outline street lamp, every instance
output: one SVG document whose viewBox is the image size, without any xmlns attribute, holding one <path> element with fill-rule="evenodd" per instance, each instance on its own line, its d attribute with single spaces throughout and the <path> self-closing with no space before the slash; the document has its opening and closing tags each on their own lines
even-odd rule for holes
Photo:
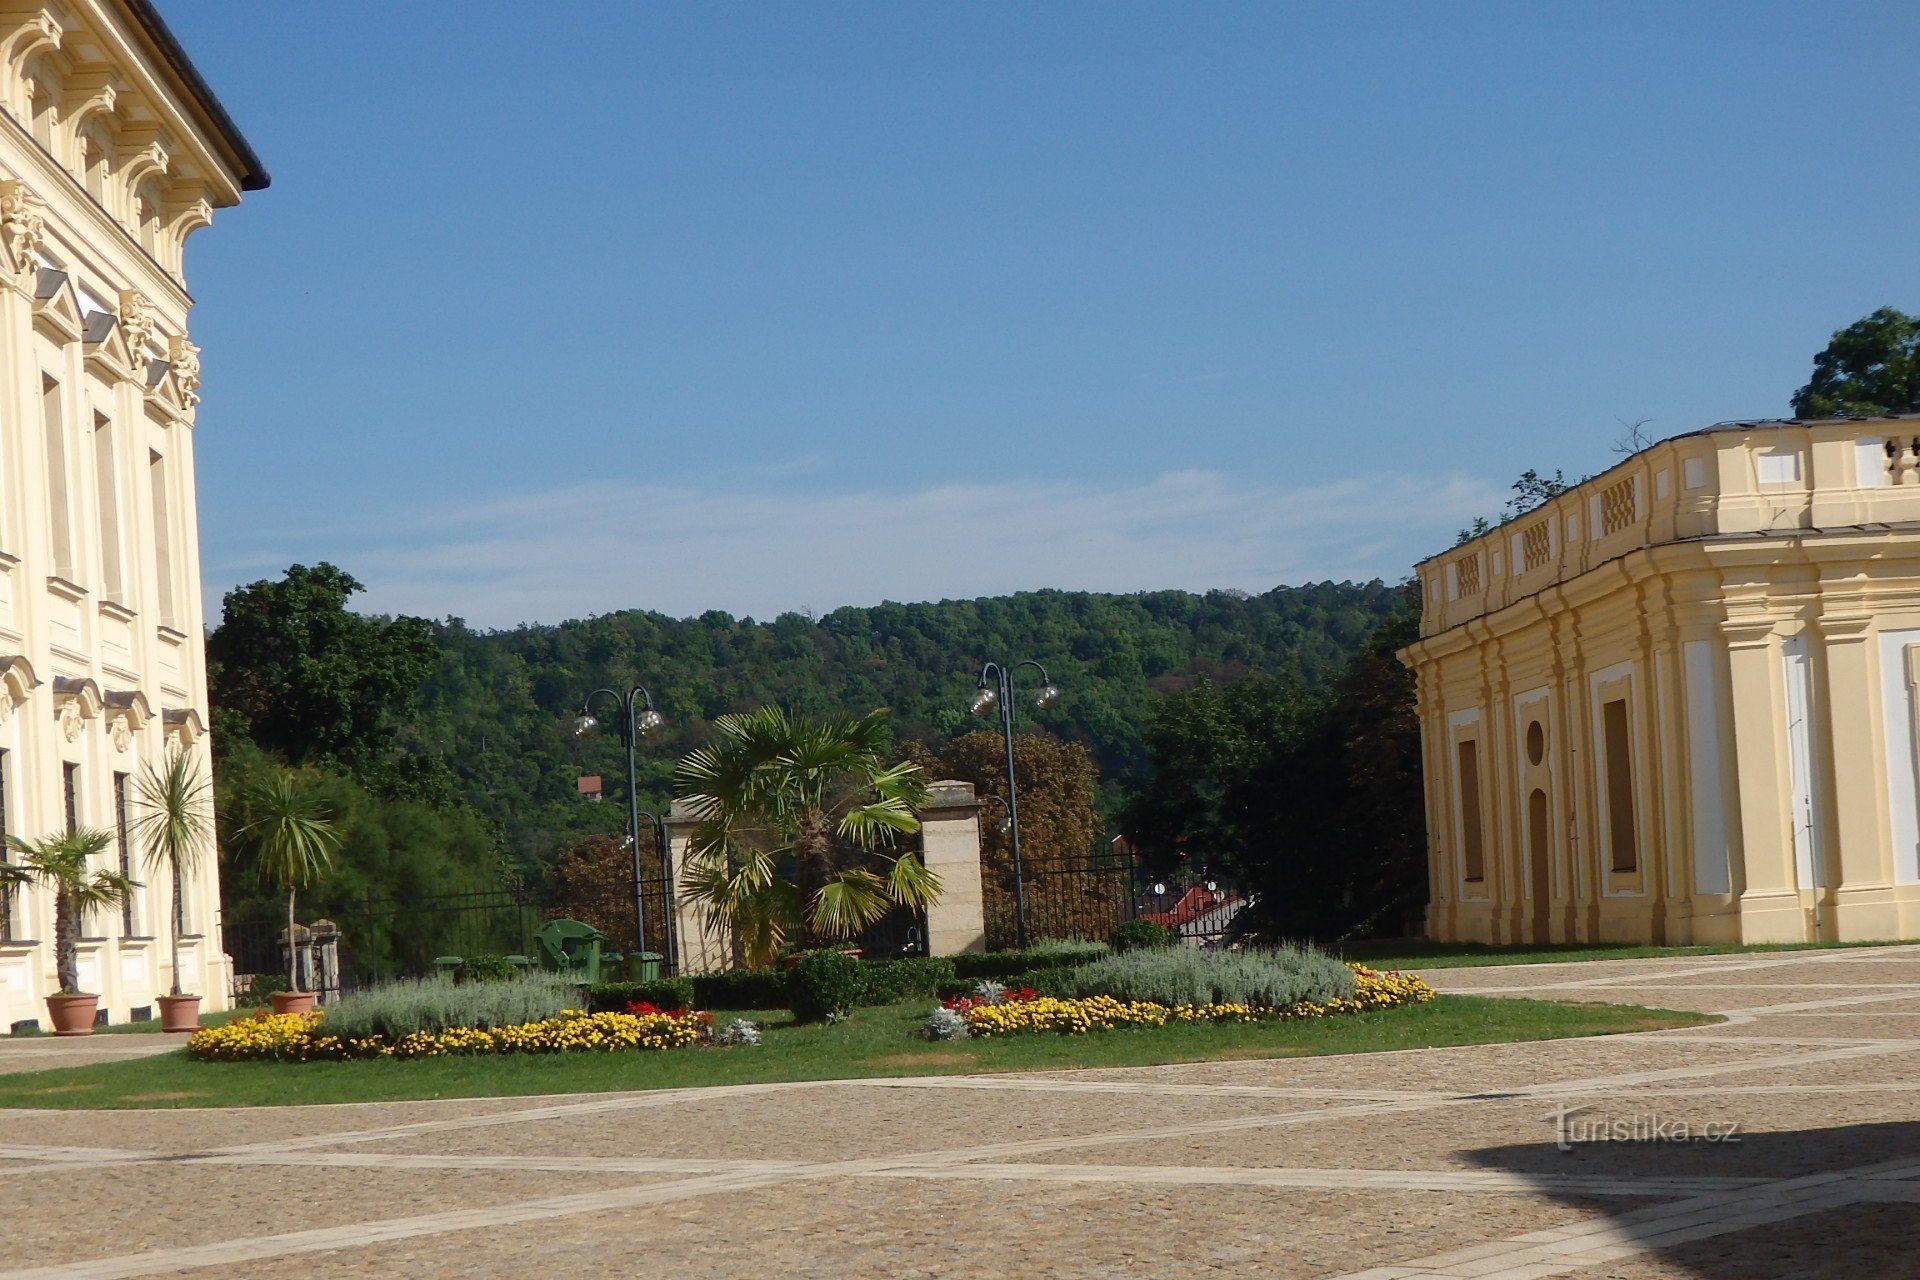
<svg viewBox="0 0 1920 1280">
<path fill-rule="evenodd" d="M 638 806 L 635 751 L 637 739 L 665 723 L 653 705 L 650 694 L 644 686 L 636 685 L 624 695 L 610 688 L 599 688 L 588 694 L 574 723 L 575 736 L 583 736 L 600 726 L 592 711 L 595 700 L 601 698 L 611 699 L 619 714 L 618 726 L 625 753 L 628 788 L 629 820 L 627 833 L 632 863 L 635 914 L 635 951 L 646 952 L 642 870 L 638 836 L 641 813 Z M 669 922 L 672 916 L 672 887 L 664 843 L 660 847 Z M 660 823 L 654 818 L 657 832 Z"/>
<path fill-rule="evenodd" d="M 1006 798 L 1006 827 L 1009 837 L 1015 896 L 1017 943 L 1024 950 L 1029 944 L 1028 929 L 1022 872 L 1018 803 L 1014 764 L 1012 676 L 1022 668 L 1033 667 L 1038 673 L 1042 684 L 1035 696 L 1035 706 L 1042 708 L 1051 707 L 1060 692 L 1050 679 L 1043 665 L 1034 660 L 1024 660 L 1009 667 L 991 660 L 982 667 L 970 707 L 972 714 L 981 714 L 998 704 L 1005 750 Z"/>
</svg>

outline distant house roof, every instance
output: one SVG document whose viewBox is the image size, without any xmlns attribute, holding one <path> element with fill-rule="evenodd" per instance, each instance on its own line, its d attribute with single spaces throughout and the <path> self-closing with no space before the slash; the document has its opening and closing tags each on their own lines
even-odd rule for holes
<svg viewBox="0 0 1920 1280">
<path fill-rule="evenodd" d="M 260 159 L 150 0 L 125 0 L 128 9 L 168 64 L 185 85 L 233 155 L 240 172 L 240 186 L 243 191 L 261 190 L 269 186 L 271 180 Z"/>
</svg>

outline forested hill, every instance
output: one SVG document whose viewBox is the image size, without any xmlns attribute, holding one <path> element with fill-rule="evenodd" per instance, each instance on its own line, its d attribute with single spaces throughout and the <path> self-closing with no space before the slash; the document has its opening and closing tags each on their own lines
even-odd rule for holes
<svg viewBox="0 0 1920 1280">
<path fill-rule="evenodd" d="M 840 609 L 817 619 L 790 613 L 765 623 L 715 612 L 684 620 L 633 610 L 560 624 L 479 633 L 454 620 L 435 628 L 442 655 L 403 742 L 441 755 L 456 773 L 462 798 L 503 824 L 511 855 L 524 864 L 546 860 L 564 838 L 614 825 L 614 806 L 585 804 L 577 798 L 577 776 L 604 774 L 610 798 L 624 794 L 623 765 L 616 733 L 576 737 L 571 724 L 588 689 L 645 684 L 668 723 L 642 745 L 641 795 L 664 805 L 673 761 L 703 740 L 713 717 L 775 701 L 806 713 L 892 709 L 898 735 L 934 745 L 982 724 L 966 711 L 983 660 L 1045 662 L 1062 695 L 1053 707 L 1039 711 L 1022 691 L 1020 722 L 1088 743 L 1107 785 L 1131 782 L 1147 768 L 1143 739 L 1154 695 L 1185 688 L 1199 678 L 1293 671 L 1314 683 L 1334 673 L 1382 619 L 1402 606 L 1400 589 L 1377 582 L 1285 586 L 1261 595 L 1167 591 L 1120 595 L 1043 591 L 962 601 Z"/>
</svg>

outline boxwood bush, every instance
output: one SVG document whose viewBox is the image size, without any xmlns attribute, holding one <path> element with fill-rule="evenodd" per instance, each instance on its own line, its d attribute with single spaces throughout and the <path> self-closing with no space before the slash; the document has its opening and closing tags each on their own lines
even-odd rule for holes
<svg viewBox="0 0 1920 1280">
<path fill-rule="evenodd" d="M 1355 974 L 1341 961 L 1318 951 L 1290 946 L 1268 950 L 1216 951 L 1185 948 L 1153 948 L 1136 950 L 1105 958 L 1052 978 L 1061 994 L 1079 997 L 1099 995 L 1171 1005 L 1234 1003 L 1281 1008 L 1302 1001 L 1324 1002 L 1337 997 L 1352 997 Z"/>
<path fill-rule="evenodd" d="M 1137 919 L 1124 922 L 1117 926 L 1109 937 L 1113 951 L 1120 953 L 1142 949 L 1175 947 L 1179 940 L 1177 932 L 1154 921 Z"/>
<path fill-rule="evenodd" d="M 788 972 L 788 1004 L 798 1022 L 836 1022 L 861 1004 L 867 987 L 862 961 L 840 950 L 821 950 L 803 953 Z"/>
<path fill-rule="evenodd" d="M 593 1012 L 625 1012 L 630 1003 L 646 1002 L 661 1010 L 690 1010 L 696 1007 L 695 983 L 687 978 L 668 978 L 638 982 L 610 982 L 594 984 L 587 988 L 587 1008 Z"/>
<path fill-rule="evenodd" d="M 480 953 L 465 958 L 453 973 L 456 982 L 465 983 L 511 980 L 518 975 L 519 969 L 502 955 L 491 953 Z"/>
</svg>

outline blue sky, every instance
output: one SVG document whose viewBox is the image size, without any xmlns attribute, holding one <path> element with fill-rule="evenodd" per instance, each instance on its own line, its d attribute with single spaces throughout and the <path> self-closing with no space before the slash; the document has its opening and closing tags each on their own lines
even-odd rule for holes
<svg viewBox="0 0 1920 1280">
<path fill-rule="evenodd" d="M 507 625 L 636 607 L 752 614 L 1032 589 L 1248 588 L 1331 577 L 1399 577 L 1530 468 L 1602 468 L 1624 419 L 1668 435 L 1727 418 L 1781 415 L 1830 331 L 1883 304 L 1920 309 L 1912 50 L 1920 45 L 1920 7 L 1910 5 L 652 4 L 331 3 L 162 0 L 166 16 L 266 161 L 275 181 L 191 242 L 187 264 L 207 373 L 196 442 L 208 593 L 324 557 L 366 580 L 365 606 Z"/>
</svg>

